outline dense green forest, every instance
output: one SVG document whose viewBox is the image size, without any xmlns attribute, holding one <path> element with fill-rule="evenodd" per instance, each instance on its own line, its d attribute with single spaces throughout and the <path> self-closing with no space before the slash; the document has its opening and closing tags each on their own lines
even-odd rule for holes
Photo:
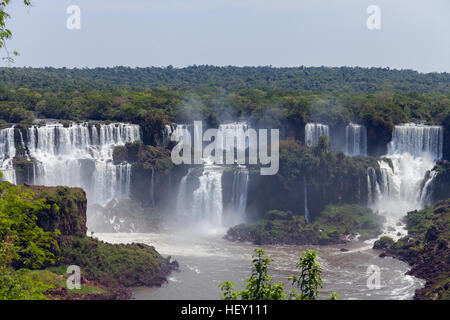
<svg viewBox="0 0 450 320">
<path fill-rule="evenodd" d="M 208 87 L 219 87 L 229 90 L 255 89 L 268 90 L 287 90 L 321 92 L 345 91 L 355 93 L 369 93 L 388 87 L 401 91 L 417 91 L 423 93 L 449 92 L 450 86 L 450 73 L 434 73 L 424 74 L 411 70 L 392 70 L 388 68 L 371 68 L 349 67 L 332 68 L 326 67 L 305 67 L 275 68 L 270 66 L 258 67 L 238 67 L 198 66 L 194 65 L 186 68 L 174 68 L 170 66 L 166 68 L 151 67 L 147 68 L 136 68 L 124 67 L 85 69 L 26 68 L 0 69 L 0 74 L 3 82 L 10 88 L 16 88 L 23 87 L 52 89 L 66 87 L 75 89 L 86 88 L 104 89 L 119 87 L 151 88 L 162 87 L 179 90 Z"/>
<path fill-rule="evenodd" d="M 400 71 L 384 69 L 344 68 L 272 68 L 268 67 L 252 68 L 194 66 L 185 69 L 163 68 L 134 69 L 122 67 L 103 69 L 42 69 L 20 68 L 0 69 L 0 127 L 13 123 L 29 123 L 36 118 L 49 118 L 73 120 L 101 120 L 124 121 L 140 124 L 143 130 L 144 143 L 155 145 L 161 140 L 160 134 L 165 124 L 172 122 L 184 123 L 203 118 L 211 127 L 222 121 L 242 119 L 249 120 L 254 127 L 280 128 L 285 135 L 302 137 L 301 129 L 306 122 L 318 121 L 333 125 L 346 124 L 351 121 L 363 124 L 367 127 L 369 136 L 384 146 L 389 140 L 394 124 L 410 121 L 450 125 L 450 74 L 422 74 L 411 71 Z"/>
</svg>

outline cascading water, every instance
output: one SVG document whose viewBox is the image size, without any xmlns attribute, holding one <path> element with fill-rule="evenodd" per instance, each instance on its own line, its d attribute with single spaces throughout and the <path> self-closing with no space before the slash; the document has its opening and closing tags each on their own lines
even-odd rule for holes
<svg viewBox="0 0 450 320">
<path fill-rule="evenodd" d="M 304 191 L 303 189 L 304 201 L 304 216 L 307 223 L 310 223 L 310 215 L 308 205 L 308 201 L 307 184 L 306 175 L 304 175 L 303 178 L 303 183 Z"/>
<path fill-rule="evenodd" d="M 164 129 L 162 133 L 163 145 L 166 146 L 167 146 L 170 140 L 171 134 L 173 133 L 174 129 L 171 125 L 165 125 Z"/>
<path fill-rule="evenodd" d="M 155 202 L 154 185 L 154 169 L 153 165 L 151 169 L 152 173 L 151 178 L 150 193 L 150 197 L 152 206 L 153 207 L 155 206 Z"/>
<path fill-rule="evenodd" d="M 0 171 L 3 175 L 3 179 L 12 183 L 16 183 L 16 176 L 15 171 L 13 167 L 13 159 L 16 154 L 16 150 L 14 140 L 14 127 L 10 127 L 12 128 L 8 128 L 0 130 Z"/>
<path fill-rule="evenodd" d="M 408 153 L 415 157 L 426 156 L 431 156 L 433 160 L 441 159 L 443 154 L 443 127 L 439 126 L 429 126 L 411 123 L 395 126 L 392 140 L 388 145 L 388 154 L 399 154 Z"/>
<path fill-rule="evenodd" d="M 392 141 L 389 142 L 387 160 L 379 160 L 381 176 L 375 178 L 375 170 L 368 170 L 369 192 L 369 199 L 373 199 L 373 209 L 385 216 L 387 220 L 388 234 L 396 238 L 398 231 L 399 220 L 409 211 L 422 208 L 428 204 L 429 194 L 428 188 L 434 176 L 428 173 L 433 167 L 435 162 L 442 154 L 443 141 L 442 136 L 442 128 L 437 126 L 430 126 L 408 124 L 395 127 Z M 375 198 L 379 192 L 378 200 Z"/>
<path fill-rule="evenodd" d="M 86 192 L 90 203 L 104 204 L 111 199 L 129 196 L 130 189 L 131 165 L 127 163 L 116 165 L 112 161 L 112 154 L 115 146 L 123 145 L 127 142 L 132 142 L 140 139 L 140 126 L 127 124 L 107 124 L 91 125 L 87 123 L 75 124 L 65 127 L 57 123 L 41 126 L 33 126 L 28 131 L 28 142 L 27 146 L 31 157 L 37 160 L 37 172 L 34 184 L 51 185 L 65 185 L 75 187 L 82 187 Z"/>
<path fill-rule="evenodd" d="M 192 209 L 192 217 L 203 227 L 207 228 L 222 227 L 222 222 L 223 205 L 222 200 L 222 181 L 221 181 L 223 170 L 222 168 L 208 166 L 204 168 L 202 175 L 199 178 L 199 187 L 193 192 Z"/>
<path fill-rule="evenodd" d="M 238 218 L 244 218 L 246 209 L 249 177 L 249 173 L 246 168 L 242 168 L 238 171 L 234 171 L 234 174 L 232 190 L 232 199 L 231 199 L 234 210 Z"/>
<path fill-rule="evenodd" d="M 381 195 L 381 191 L 380 186 L 377 180 L 377 175 L 375 169 L 372 167 L 368 167 L 367 170 L 367 175 L 368 195 L 368 204 L 369 206 L 373 206 L 378 199 L 379 199 Z"/>
<path fill-rule="evenodd" d="M 319 138 L 322 135 L 329 137 L 329 126 L 327 125 L 322 124 L 318 123 L 307 123 L 305 127 L 305 144 L 310 147 L 318 144 Z"/>
<path fill-rule="evenodd" d="M 432 187 L 435 176 L 436 178 L 437 172 L 435 171 L 430 171 L 426 176 L 422 187 L 419 196 L 419 200 L 424 206 L 431 205 L 432 205 Z"/>
<path fill-rule="evenodd" d="M 350 156 L 367 156 L 367 132 L 365 127 L 361 125 L 350 123 L 346 128 L 345 134 L 346 142 L 345 153 Z"/>
<path fill-rule="evenodd" d="M 219 165 L 214 164 L 214 159 L 206 158 L 202 158 L 203 166 L 201 174 L 197 177 L 191 177 L 198 180 L 198 187 L 192 190 L 190 186 L 191 176 L 198 175 L 198 171 L 190 169 L 180 182 L 177 199 L 177 214 L 183 216 L 187 216 L 194 221 L 197 226 L 201 226 L 205 229 L 209 230 L 217 228 L 221 228 L 224 221 L 223 217 L 224 207 L 222 196 L 222 176 L 226 166 Z M 237 166 L 232 187 L 232 206 L 238 219 L 237 220 L 241 222 L 245 220 L 245 215 L 249 177 L 248 170 L 242 166 Z M 235 122 L 235 123 L 223 124 L 219 126 L 217 136 L 215 143 L 218 149 L 226 150 L 226 141 L 228 139 L 236 144 L 237 138 L 244 134 L 247 127 L 246 123 Z M 178 125 L 174 131 L 174 134 L 183 136 L 182 129 L 188 129 L 189 127 L 185 125 Z M 190 135 L 198 138 L 203 136 L 201 132 L 194 132 Z M 201 145 L 201 141 L 196 141 L 197 146 Z M 246 145 L 236 147 L 245 149 Z M 196 131 L 195 125 L 193 131 Z"/>
</svg>

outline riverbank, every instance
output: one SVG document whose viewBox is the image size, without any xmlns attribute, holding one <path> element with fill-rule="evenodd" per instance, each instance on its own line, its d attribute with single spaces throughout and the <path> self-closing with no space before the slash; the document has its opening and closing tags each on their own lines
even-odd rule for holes
<svg viewBox="0 0 450 320">
<path fill-rule="evenodd" d="M 160 286 L 166 282 L 169 274 L 178 268 L 178 263 L 159 254 L 153 246 L 138 243 L 120 244 L 114 244 L 106 243 L 95 238 L 87 236 L 86 219 L 87 201 L 85 192 L 80 188 L 33 186 L 29 188 L 34 192 L 34 198 L 44 200 L 45 205 L 36 213 L 36 225 L 47 232 L 58 230 L 56 237 L 57 247 L 54 251 L 55 259 L 54 263 L 46 265 L 42 269 L 30 271 L 33 278 L 47 286 L 46 296 L 50 299 L 61 300 L 107 300 L 130 299 L 132 295 L 132 288 L 140 286 Z M 80 270 L 80 289 L 68 289 L 66 283 L 69 277 L 68 266 L 77 266 Z"/>
<path fill-rule="evenodd" d="M 109 243 L 131 243 L 136 242 L 154 245 L 157 251 L 166 256 L 170 256 L 179 262 L 179 270 L 170 274 L 162 287 L 141 287 L 133 289 L 133 299 L 142 300 L 201 300 L 220 299 L 221 292 L 218 285 L 226 280 L 241 284 L 250 276 L 252 260 L 251 256 L 256 245 L 245 242 L 232 242 L 222 239 L 225 231 L 212 234 L 201 234 L 167 230 L 157 233 L 121 233 L 95 234 L 98 238 Z M 350 242 L 344 245 L 326 245 L 322 246 L 308 245 L 261 245 L 256 247 L 263 249 L 267 257 L 273 259 L 269 270 L 275 282 L 285 282 L 286 289 L 290 287 L 289 276 L 298 274 L 296 263 L 302 252 L 311 249 L 317 250 L 319 257 L 318 262 L 323 270 L 324 287 L 320 290 L 319 299 L 328 299 L 331 292 L 335 291 L 340 295 L 342 300 L 404 300 L 412 299 L 415 291 L 423 285 L 424 281 L 405 274 L 409 269 L 406 263 L 396 259 L 379 257 L 379 251 L 373 250 L 370 244 L 363 242 Z M 370 265 L 378 265 L 383 271 L 381 288 L 376 291 L 367 287 L 367 270 Z M 341 251 L 342 247 L 348 251 Z"/>
<path fill-rule="evenodd" d="M 375 247 L 384 248 L 384 252 L 380 256 L 389 256 L 407 262 L 412 268 L 407 274 L 426 280 L 425 286 L 415 292 L 414 299 L 421 300 L 450 300 L 449 290 L 450 282 L 450 252 L 449 248 L 450 230 L 450 198 L 449 200 L 438 202 L 434 207 L 430 207 L 423 210 L 409 212 L 405 218 L 408 231 L 408 235 L 395 242 L 385 238 L 383 242 L 379 241 L 374 244 Z"/>
</svg>

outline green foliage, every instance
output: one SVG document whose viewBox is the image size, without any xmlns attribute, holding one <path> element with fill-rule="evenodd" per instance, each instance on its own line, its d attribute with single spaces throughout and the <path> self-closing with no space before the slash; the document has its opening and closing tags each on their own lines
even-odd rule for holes
<svg viewBox="0 0 450 320">
<path fill-rule="evenodd" d="M 353 235 L 360 234 L 363 239 L 372 238 L 381 233 L 381 226 L 383 221 L 382 217 L 373 213 L 371 209 L 356 205 L 348 205 L 336 206 L 328 205 L 320 214 L 312 224 L 318 228 L 322 228 L 324 232 L 330 234 L 337 233 L 339 236 L 344 235 Z"/>
<path fill-rule="evenodd" d="M 113 161 L 117 164 L 126 161 L 147 170 L 151 170 L 152 168 L 157 172 L 161 172 L 168 173 L 173 167 L 173 163 L 171 159 L 170 151 L 162 147 L 156 147 L 143 144 L 139 141 L 131 143 L 128 143 L 124 146 L 115 147 L 113 154 Z"/>
<path fill-rule="evenodd" d="M 448 284 L 450 274 L 449 253 L 448 241 L 450 238 L 450 199 L 438 202 L 434 207 L 429 207 L 422 210 L 409 212 L 405 218 L 408 231 L 408 236 L 401 238 L 389 248 L 387 248 L 387 253 L 403 259 L 413 266 L 410 275 L 418 276 L 426 279 L 425 287 L 416 291 L 417 298 L 421 299 L 446 300 L 450 299 L 450 291 Z"/>
<path fill-rule="evenodd" d="M 82 272 L 88 279 L 97 281 L 108 286 L 143 286 L 160 285 L 164 280 L 166 275 L 170 270 L 168 263 L 168 259 L 163 258 L 153 247 L 141 244 L 122 244 L 118 245 L 108 244 L 95 239 L 84 236 L 82 237 L 64 237 L 61 242 L 61 263 L 69 265 L 73 264 L 80 266 Z"/>
<path fill-rule="evenodd" d="M 303 216 L 298 216 L 294 215 L 290 212 L 286 212 L 275 210 L 269 211 L 264 218 L 254 223 L 237 225 L 229 229 L 225 237 L 229 240 L 234 241 L 249 241 L 259 245 L 262 244 L 295 244 L 299 245 L 312 244 L 317 244 L 321 245 L 342 243 L 346 242 L 344 236 L 355 236 L 359 234 L 361 239 L 366 239 L 373 238 L 381 233 L 382 218 L 374 213 L 369 209 L 358 205 L 350 205 L 336 206 L 328 205 L 312 223 L 307 224 Z"/>
<path fill-rule="evenodd" d="M 358 93 L 371 93 L 379 91 L 411 92 L 403 103 L 413 110 L 421 110 L 411 102 L 421 93 L 448 92 L 449 88 L 449 73 L 435 73 L 423 74 L 410 70 L 392 70 L 385 68 L 339 67 L 332 68 L 318 67 L 279 68 L 269 67 L 218 67 L 205 65 L 182 68 L 159 68 L 155 67 L 141 68 L 122 67 L 86 69 L 56 69 L 51 67 L 38 69 L 24 68 L 17 68 L 7 74 L 4 81 L 13 87 L 20 86 L 43 88 L 93 88 L 98 90 L 116 88 L 124 89 L 130 87 L 143 89 L 154 88 L 168 88 L 182 91 L 193 88 L 204 93 L 211 89 L 219 93 L 224 90 L 235 91 L 246 91 L 250 101 L 258 103 L 266 91 L 313 92 L 322 92 L 333 93 L 337 91 L 353 94 Z M 325 99 L 325 103 L 336 105 L 332 95 Z M 162 99 L 157 102 L 167 102 Z"/>
<path fill-rule="evenodd" d="M 29 190 L 14 186 L 7 182 L 0 183 L 0 240 L 3 241 L 11 242 L 14 248 L 14 256 L 11 263 L 17 268 L 40 268 L 46 265 L 55 263 L 58 250 L 58 246 L 55 237 L 59 235 L 59 231 L 49 232 L 44 232 L 42 228 L 38 227 L 36 223 L 38 212 L 46 207 L 44 200 L 36 200 L 33 193 Z"/>
<path fill-rule="evenodd" d="M 290 210 L 298 214 L 303 214 L 300 210 L 304 207 L 303 198 L 299 196 L 299 190 L 303 190 L 306 181 L 308 192 L 308 203 L 312 219 L 319 214 L 327 204 L 342 204 L 346 203 L 363 204 L 367 202 L 367 167 L 378 169 L 379 165 L 375 158 L 367 157 L 349 157 L 341 153 L 335 153 L 330 150 L 328 141 L 325 136 L 321 136 L 318 145 L 310 148 L 292 139 L 280 140 L 280 153 L 279 172 L 272 179 L 273 188 L 267 191 L 267 196 L 275 200 L 268 204 L 266 210 L 277 209 L 285 211 Z"/>
<path fill-rule="evenodd" d="M 246 280 L 245 289 L 240 291 L 234 289 L 235 284 L 231 282 L 225 282 L 220 285 L 223 300 L 284 300 L 288 299 L 303 300 L 316 300 L 318 296 L 318 290 L 322 285 L 321 270 L 320 265 L 316 262 L 317 254 L 314 250 L 309 250 L 303 253 L 296 265 L 300 270 L 300 276 L 290 276 L 289 279 L 294 287 L 301 291 L 297 291 L 293 288 L 287 293 L 284 292 L 284 283 L 273 283 L 272 277 L 268 275 L 267 270 L 272 259 L 265 257 L 262 249 L 255 248 L 252 263 L 252 275 Z M 334 299 L 338 297 L 334 291 L 330 298 Z"/>
<path fill-rule="evenodd" d="M 6 20 L 10 18 L 10 16 L 6 11 L 6 7 L 10 4 L 10 0 L 1 0 L 0 3 L 0 48 L 5 48 L 7 55 L 7 56 L 3 58 L 3 60 L 9 63 L 14 62 L 14 60 L 11 56 L 11 54 L 8 50 L 6 46 L 6 41 L 12 38 L 12 34 L 11 30 L 7 28 L 6 24 Z M 25 5 L 30 6 L 32 1 L 28 0 L 23 0 L 23 1 Z M 17 56 L 19 52 L 15 51 L 12 54 L 15 56 Z"/>
<path fill-rule="evenodd" d="M 387 236 L 384 236 L 382 237 L 376 241 L 375 242 L 373 246 L 374 249 L 386 249 L 391 247 L 395 242 L 393 239 Z"/>
<path fill-rule="evenodd" d="M 24 268 L 17 270 L 13 267 L 30 267 L 34 268 L 49 264 L 54 263 L 56 258 L 53 251 L 57 246 L 53 236 L 58 233 L 47 233 L 35 225 L 35 211 L 44 206 L 41 202 L 35 202 L 31 194 L 7 183 L 3 182 L 0 186 L 1 191 L 0 206 L 0 300 L 36 300 L 47 299 L 45 292 L 53 288 L 51 284 L 47 283 L 36 277 L 34 273 Z"/>
<path fill-rule="evenodd" d="M 0 300 L 46 300 L 48 299 L 45 293 L 49 290 L 53 288 L 53 286 L 39 279 L 30 271 L 25 269 L 15 270 L 12 268 L 4 267 L 0 267 Z"/>
<path fill-rule="evenodd" d="M 31 186 L 30 189 L 35 195 L 35 199 L 42 199 L 45 205 L 37 213 L 37 224 L 46 231 L 51 231 L 57 229 L 61 232 L 62 235 L 86 235 L 86 214 L 85 212 L 87 203 L 85 191 L 80 188 L 71 188 L 62 186 L 54 187 Z"/>
<path fill-rule="evenodd" d="M 313 250 L 309 250 L 304 252 L 297 263 L 296 267 L 300 268 L 301 272 L 299 277 L 295 276 L 296 275 L 290 277 L 293 286 L 297 286 L 300 291 L 299 293 L 292 292 L 294 297 L 298 300 L 315 300 L 318 296 L 318 289 L 322 287 L 323 283 L 321 276 L 321 270 L 320 266 L 316 261 L 317 257 L 317 253 Z"/>
<path fill-rule="evenodd" d="M 134 69 L 122 67 L 102 69 L 62 69 L 0 68 L 0 117 L 10 123 L 30 123 L 33 118 L 51 118 L 69 120 L 125 121 L 139 124 L 142 129 L 144 144 L 161 145 L 164 125 L 175 122 L 186 123 L 201 119 L 205 120 L 207 126 L 216 127 L 218 123 L 232 119 L 248 119 L 253 127 L 278 128 L 287 135 L 302 139 L 302 129 L 306 122 L 324 122 L 330 125 L 341 125 L 352 121 L 365 124 L 368 130 L 368 137 L 380 146 L 389 141 L 393 126 L 398 123 L 407 121 L 446 124 L 450 110 L 449 74 L 421 74 L 411 71 L 395 71 L 383 69 L 345 68 L 251 68 L 196 66 L 179 69 L 153 68 Z"/>
</svg>

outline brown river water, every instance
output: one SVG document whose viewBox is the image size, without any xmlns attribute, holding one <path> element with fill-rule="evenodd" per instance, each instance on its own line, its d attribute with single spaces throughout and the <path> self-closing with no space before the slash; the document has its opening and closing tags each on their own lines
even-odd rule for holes
<svg viewBox="0 0 450 320">
<path fill-rule="evenodd" d="M 180 270 L 169 275 L 168 282 L 160 287 L 146 288 L 135 288 L 132 299 L 145 300 L 153 300 L 204 299 L 209 300 L 220 299 L 221 292 L 219 288 L 220 283 L 228 280 L 240 285 L 251 275 L 251 256 L 256 245 L 245 243 L 237 243 L 224 240 L 222 232 L 214 232 L 208 235 L 198 235 L 190 233 L 172 233 L 168 231 L 160 233 L 130 233 L 96 234 L 99 239 L 111 243 L 124 243 L 139 242 L 154 246 L 158 252 L 165 256 L 170 256 L 180 264 Z M 288 277 L 299 273 L 295 265 L 302 252 L 308 249 L 316 249 L 323 272 L 324 285 L 318 297 L 325 300 L 332 291 L 337 292 L 343 300 L 354 300 L 391 299 L 395 300 L 412 299 L 416 289 L 424 286 L 424 281 L 405 274 L 409 269 L 408 264 L 392 258 L 379 258 L 379 251 L 371 249 L 372 241 L 352 242 L 345 245 L 315 246 L 288 246 L 270 245 L 260 246 L 273 261 L 268 273 L 278 282 L 286 282 L 285 288 L 290 289 Z M 370 274 L 368 269 L 373 264 L 380 272 L 380 286 L 375 288 L 367 284 Z M 349 249 L 345 253 L 339 250 L 343 248 Z"/>
</svg>

